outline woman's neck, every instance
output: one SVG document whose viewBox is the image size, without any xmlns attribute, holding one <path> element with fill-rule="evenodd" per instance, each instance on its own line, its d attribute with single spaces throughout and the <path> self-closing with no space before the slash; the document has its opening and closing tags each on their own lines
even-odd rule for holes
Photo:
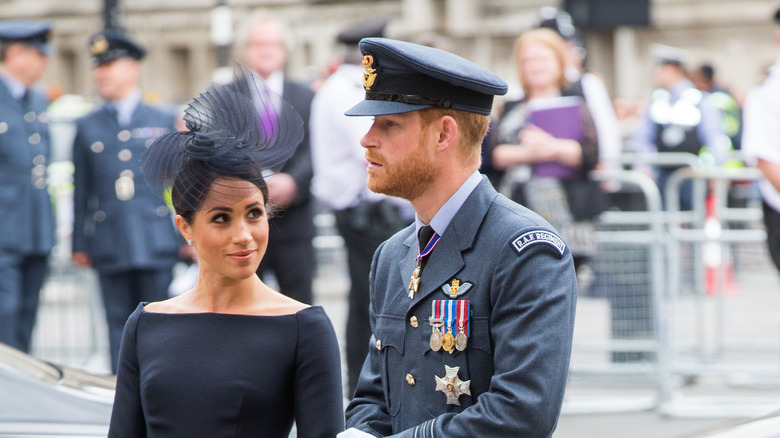
<svg viewBox="0 0 780 438">
<path fill-rule="evenodd" d="M 547 87 L 539 88 L 529 90 L 528 96 L 528 100 L 543 98 L 560 97 L 561 93 L 560 89 L 556 86 L 551 86 Z"/>
<path fill-rule="evenodd" d="M 248 309 L 257 307 L 262 291 L 267 288 L 258 276 L 254 275 L 246 279 L 238 280 L 223 278 L 210 278 L 206 276 L 199 277 L 198 281 L 191 293 L 192 305 L 205 312 L 226 313 L 248 313 Z"/>
</svg>

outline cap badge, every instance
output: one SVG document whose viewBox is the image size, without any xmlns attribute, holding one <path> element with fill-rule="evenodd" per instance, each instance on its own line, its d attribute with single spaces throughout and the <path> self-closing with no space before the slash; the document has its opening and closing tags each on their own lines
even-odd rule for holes
<svg viewBox="0 0 780 438">
<path fill-rule="evenodd" d="M 93 42 L 91 46 L 91 51 L 93 55 L 99 55 L 107 51 L 109 47 L 109 44 L 105 37 L 101 35 L 96 38 Z"/>
<path fill-rule="evenodd" d="M 364 68 L 363 79 L 363 83 L 365 90 L 370 90 L 374 83 L 377 77 L 376 69 L 373 68 L 374 59 L 372 55 L 364 55 L 362 60 L 362 64 Z"/>
</svg>

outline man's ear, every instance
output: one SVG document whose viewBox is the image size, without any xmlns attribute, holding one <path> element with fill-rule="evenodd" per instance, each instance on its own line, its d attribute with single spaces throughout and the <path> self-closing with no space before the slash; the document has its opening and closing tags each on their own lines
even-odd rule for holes
<svg viewBox="0 0 780 438">
<path fill-rule="evenodd" d="M 437 153 L 446 150 L 454 144 L 458 133 L 458 128 L 457 123 L 454 118 L 448 115 L 445 115 L 439 119 L 438 124 Z"/>
</svg>

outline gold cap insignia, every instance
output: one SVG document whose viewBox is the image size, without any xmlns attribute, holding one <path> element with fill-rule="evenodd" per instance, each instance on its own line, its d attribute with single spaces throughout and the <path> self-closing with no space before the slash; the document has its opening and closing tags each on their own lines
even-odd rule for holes
<svg viewBox="0 0 780 438">
<path fill-rule="evenodd" d="M 99 36 L 93 41 L 90 49 L 93 55 L 99 55 L 107 51 L 109 47 L 109 43 L 103 35 Z"/>
<path fill-rule="evenodd" d="M 365 90 L 369 91 L 374 84 L 377 77 L 376 69 L 373 68 L 374 59 L 372 55 L 364 55 L 362 60 L 362 64 L 364 68 L 363 79 L 363 83 Z"/>
</svg>

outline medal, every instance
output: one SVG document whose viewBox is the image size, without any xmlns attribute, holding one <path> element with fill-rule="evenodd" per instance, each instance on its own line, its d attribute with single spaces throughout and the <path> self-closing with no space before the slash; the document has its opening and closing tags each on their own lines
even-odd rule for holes
<svg viewBox="0 0 780 438">
<path fill-rule="evenodd" d="M 430 346 L 433 351 L 439 351 L 442 346 L 442 341 L 443 335 L 439 329 L 443 324 L 437 300 L 432 301 L 432 312 L 429 318 L 429 323 L 432 328 L 432 333 L 430 337 Z"/>
<path fill-rule="evenodd" d="M 418 254 L 415 260 L 417 264 L 412 274 L 408 288 L 409 292 L 408 295 L 409 299 L 414 299 L 415 294 L 419 288 L 420 278 L 422 267 L 422 260 L 431 252 L 438 242 L 440 237 L 438 234 L 434 233 L 428 242 L 422 250 L 418 250 Z"/>
<path fill-rule="evenodd" d="M 470 330 L 469 323 L 470 305 L 468 300 L 460 300 L 456 302 L 457 304 L 457 328 L 458 332 L 455 341 L 455 348 L 459 351 L 464 351 L 467 346 L 469 331 Z"/>
<path fill-rule="evenodd" d="M 442 347 L 442 342 L 443 338 L 442 334 L 437 327 L 433 327 L 432 333 L 430 339 L 430 346 L 433 351 L 439 351 Z"/>
<path fill-rule="evenodd" d="M 420 279 L 419 274 L 420 276 L 420 266 L 419 261 L 417 266 L 414 270 L 412 274 L 408 288 L 409 292 L 408 295 L 410 299 L 414 299 L 414 295 L 417 291 L 419 286 Z"/>
<path fill-rule="evenodd" d="M 462 394 L 471 395 L 470 390 L 470 380 L 462 381 L 458 376 L 459 367 L 452 367 L 445 365 L 445 376 L 442 378 L 435 376 L 436 382 L 436 391 L 440 391 L 444 393 L 447 399 L 446 402 L 449 405 L 461 405 L 458 399 Z"/>
<path fill-rule="evenodd" d="M 455 338 L 452 334 L 451 330 L 449 331 L 443 335 L 442 342 L 442 348 L 446 351 L 452 354 L 455 344 Z"/>
</svg>

